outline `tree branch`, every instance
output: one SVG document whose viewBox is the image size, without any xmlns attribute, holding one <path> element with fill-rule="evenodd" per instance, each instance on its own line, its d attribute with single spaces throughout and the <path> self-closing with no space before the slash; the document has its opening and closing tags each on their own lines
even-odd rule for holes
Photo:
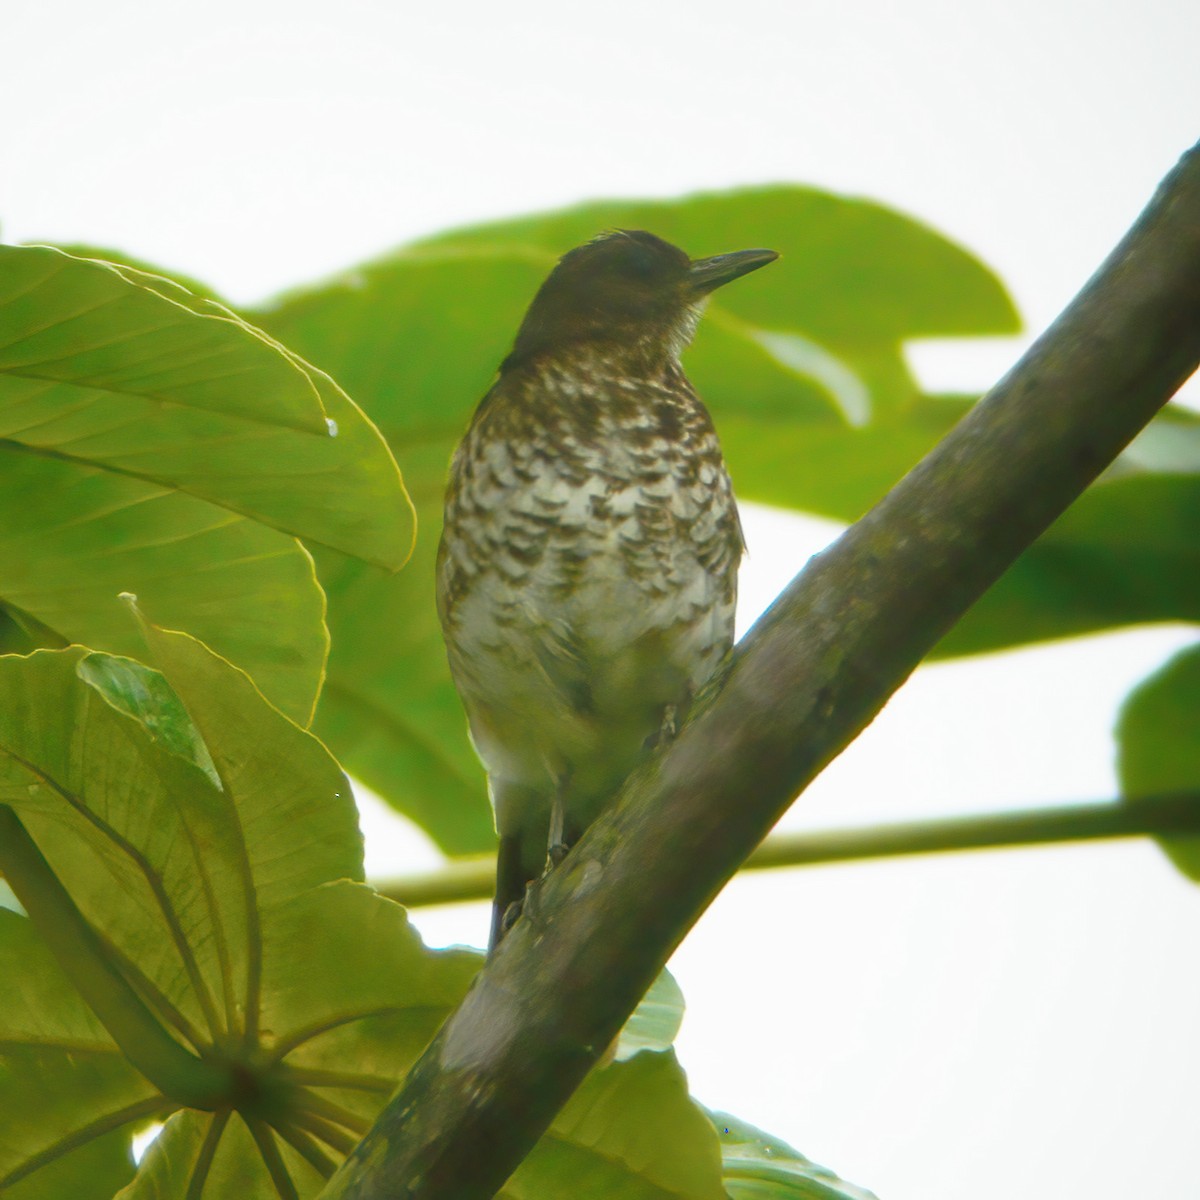
<svg viewBox="0 0 1200 1200">
<path fill-rule="evenodd" d="M 741 866 L 739 873 L 968 850 L 996 849 L 1110 839 L 1188 834 L 1200 836 L 1200 793 L 1139 798 L 1134 806 L 1119 800 L 931 819 L 899 823 L 769 836 Z M 482 855 L 449 862 L 440 870 L 376 882 L 376 891 L 408 908 L 490 899 L 494 886 L 495 856 Z"/>
<path fill-rule="evenodd" d="M 862 730 L 928 651 L 1015 559 L 1109 463 L 1193 371 L 1200 360 L 1200 150 L 1198 146 L 1173 171 L 1128 235 L 1074 301 L 1009 374 L 880 504 L 805 568 L 740 644 L 723 686 L 661 754 L 629 778 L 618 799 L 550 876 L 355 1152 L 321 1194 L 328 1200 L 481 1199 L 494 1195 L 550 1123 L 690 927 L 803 787 Z"/>
</svg>

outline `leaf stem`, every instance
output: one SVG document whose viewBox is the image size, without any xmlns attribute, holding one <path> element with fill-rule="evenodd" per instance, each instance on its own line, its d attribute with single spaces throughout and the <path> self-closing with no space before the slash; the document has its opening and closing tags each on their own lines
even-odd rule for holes
<svg viewBox="0 0 1200 1200">
<path fill-rule="evenodd" d="M 286 1037 L 278 1040 L 273 1047 L 271 1062 L 280 1062 L 302 1045 L 336 1029 L 351 1023 L 376 1017 L 390 1015 L 401 1010 L 401 1005 L 390 1005 L 332 1017 L 308 1027 L 294 1031 Z"/>
<path fill-rule="evenodd" d="M 0 869 L 39 933 L 62 968 L 133 1067 L 169 1099 L 181 1105 L 201 1109 L 215 1109 L 233 1090 L 233 1078 L 226 1068 L 197 1057 L 176 1042 L 154 1016 L 113 961 L 107 956 L 103 943 L 69 895 L 11 807 L 0 805 Z"/>
<path fill-rule="evenodd" d="M 286 1076 L 289 1082 L 314 1087 L 326 1087 L 373 1092 L 389 1095 L 395 1090 L 397 1080 L 384 1077 L 352 1072 L 295 1067 L 285 1062 Z"/>
<path fill-rule="evenodd" d="M 334 1124 L 349 1130 L 359 1137 L 363 1136 L 371 1126 L 370 1120 L 310 1092 L 305 1092 L 301 1106 L 306 1110 Z"/>
<path fill-rule="evenodd" d="M 258 1119 L 242 1116 L 258 1148 L 279 1200 L 299 1200 L 299 1194 L 284 1161 L 272 1130 L 266 1123 Z"/>
<path fill-rule="evenodd" d="M 200 1200 L 212 1166 L 222 1136 L 231 1114 L 227 1108 L 213 1114 L 189 1179 L 185 1200 Z"/>
<path fill-rule="evenodd" d="M 206 1042 L 198 1030 L 171 1001 L 159 987 L 145 974 L 134 960 L 101 931 L 97 929 L 96 933 L 106 954 L 150 1007 L 168 1026 L 173 1027 L 192 1048 L 198 1051 Z"/>
<path fill-rule="evenodd" d="M 273 1124 L 276 1133 L 291 1145 L 296 1152 L 324 1179 L 330 1178 L 338 1165 L 318 1144 L 316 1140 L 300 1126 L 300 1122 L 294 1117 L 290 1120 L 277 1120 Z M 350 1149 L 356 1143 L 352 1139 Z"/>
<path fill-rule="evenodd" d="M 306 1109 L 300 1109 L 289 1114 L 291 1121 L 298 1127 L 307 1131 L 329 1146 L 339 1151 L 343 1157 L 348 1155 L 360 1139 L 360 1135 L 348 1132 L 340 1126 Z"/>
<path fill-rule="evenodd" d="M 7 1189 L 37 1170 L 86 1144 L 123 1126 L 148 1117 L 155 1116 L 162 1112 L 167 1103 L 163 1096 L 157 1095 L 141 1099 L 114 1112 L 108 1113 L 65 1135 L 49 1146 L 18 1163 L 12 1171 L 0 1177 L 0 1189 Z"/>
</svg>

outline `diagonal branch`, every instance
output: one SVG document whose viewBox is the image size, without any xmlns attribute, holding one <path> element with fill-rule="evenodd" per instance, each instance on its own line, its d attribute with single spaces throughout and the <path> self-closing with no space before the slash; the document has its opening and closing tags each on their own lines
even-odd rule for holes
<svg viewBox="0 0 1200 1200">
<path fill-rule="evenodd" d="M 630 777 L 616 802 L 552 874 L 358 1148 L 322 1193 L 325 1200 L 471 1200 L 493 1196 L 542 1134 L 692 924 L 804 786 L 863 729 L 931 648 L 1017 557 L 1115 457 L 1200 363 L 1200 150 L 1198 146 L 1173 170 L 1134 227 L 1076 299 L 1011 372 L 880 504 L 806 567 L 741 643 L 721 691 L 698 712 L 663 754 Z"/>
</svg>

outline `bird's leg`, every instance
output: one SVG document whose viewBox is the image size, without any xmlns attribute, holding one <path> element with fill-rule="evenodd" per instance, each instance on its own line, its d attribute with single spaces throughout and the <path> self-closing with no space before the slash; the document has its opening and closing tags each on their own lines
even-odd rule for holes
<svg viewBox="0 0 1200 1200">
<path fill-rule="evenodd" d="M 571 777 L 568 773 L 558 777 L 551 804 L 547 843 L 547 858 L 541 874 L 538 878 L 527 882 L 523 900 L 517 905 L 509 906 L 518 908 L 510 919 L 507 912 L 505 918 L 506 931 L 521 913 L 536 921 L 538 891 L 542 882 L 566 856 L 570 848 L 565 839 L 565 794 Z"/>
<path fill-rule="evenodd" d="M 547 863 L 543 876 L 564 860 L 569 848 L 564 839 L 565 809 L 564 795 L 570 776 L 564 776 L 559 779 L 551 805 L 547 850 Z"/>
</svg>

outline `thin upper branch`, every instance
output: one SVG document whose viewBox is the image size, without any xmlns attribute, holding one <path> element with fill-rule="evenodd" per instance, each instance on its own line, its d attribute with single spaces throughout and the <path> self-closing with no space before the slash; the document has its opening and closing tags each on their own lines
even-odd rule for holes
<svg viewBox="0 0 1200 1200">
<path fill-rule="evenodd" d="M 740 871 L 770 870 L 969 850 L 996 849 L 1112 839 L 1200 834 L 1200 792 L 1140 797 L 1134 805 L 1115 800 L 1024 810 L 1013 810 L 770 836 L 739 867 Z M 376 890 L 408 908 L 490 899 L 494 885 L 495 857 L 489 854 L 461 860 L 451 860 L 440 870 L 376 882 Z"/>
<path fill-rule="evenodd" d="M 548 880 L 362 1142 L 322 1195 L 343 1200 L 490 1198 L 530 1150 L 692 924 L 795 797 L 862 729 L 941 637 L 1020 554 L 1117 455 L 1200 363 L 1200 146 L 1169 175 L 1137 223 L 1067 310 L 981 403 L 877 506 L 798 576 L 740 645 L 724 686 L 659 757 L 631 776 L 614 807 L 598 820 Z"/>
</svg>

